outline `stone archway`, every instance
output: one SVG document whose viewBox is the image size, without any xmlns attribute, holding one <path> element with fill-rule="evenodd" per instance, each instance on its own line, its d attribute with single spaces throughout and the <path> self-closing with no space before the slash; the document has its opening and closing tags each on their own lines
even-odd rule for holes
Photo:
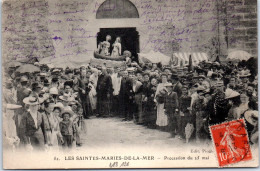
<svg viewBox="0 0 260 171">
<path fill-rule="evenodd" d="M 101 4 L 97 11 L 96 16 L 97 19 L 105 19 L 122 18 L 139 18 L 139 14 L 137 9 L 135 5 L 129 0 L 107 0 Z"/>
</svg>

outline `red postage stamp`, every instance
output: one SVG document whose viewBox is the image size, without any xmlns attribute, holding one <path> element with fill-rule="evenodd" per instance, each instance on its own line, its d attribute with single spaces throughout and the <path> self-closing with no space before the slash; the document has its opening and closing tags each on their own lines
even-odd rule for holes
<svg viewBox="0 0 260 171">
<path fill-rule="evenodd" d="M 216 125 L 210 126 L 211 135 L 214 143 L 219 165 L 221 167 L 243 161 L 247 161 L 252 159 L 252 155 L 250 147 L 244 119 L 238 119 L 240 120 L 231 121 L 229 122 Z"/>
</svg>

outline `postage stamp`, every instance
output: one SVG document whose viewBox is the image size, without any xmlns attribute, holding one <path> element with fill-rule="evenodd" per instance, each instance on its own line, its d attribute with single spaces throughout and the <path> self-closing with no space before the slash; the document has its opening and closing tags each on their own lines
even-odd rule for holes
<svg viewBox="0 0 260 171">
<path fill-rule="evenodd" d="M 212 137 L 216 152 L 216 154 L 220 168 L 225 166 L 243 161 L 247 161 L 252 159 L 252 155 L 251 151 L 247 132 L 244 119 L 238 119 L 240 120 L 236 120 L 216 125 L 210 126 L 211 135 Z"/>
</svg>

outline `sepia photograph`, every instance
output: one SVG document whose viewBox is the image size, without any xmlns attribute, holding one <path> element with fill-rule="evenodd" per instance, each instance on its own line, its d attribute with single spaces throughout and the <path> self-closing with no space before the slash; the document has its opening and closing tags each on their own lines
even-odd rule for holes
<svg viewBox="0 0 260 171">
<path fill-rule="evenodd" d="M 110 169 L 155 168 L 254 168 L 259 166 L 258 117 L 258 54 L 257 31 L 257 0 L 2 0 L 2 129 L 3 169 Z"/>
</svg>

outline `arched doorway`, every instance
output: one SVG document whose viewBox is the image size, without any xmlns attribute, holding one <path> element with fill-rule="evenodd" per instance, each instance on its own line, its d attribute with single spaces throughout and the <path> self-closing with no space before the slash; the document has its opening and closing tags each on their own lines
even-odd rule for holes
<svg viewBox="0 0 260 171">
<path fill-rule="evenodd" d="M 137 9 L 133 3 L 131 1 L 127 0 L 107 0 L 101 4 L 97 11 L 96 17 L 97 19 L 120 18 L 139 18 L 139 14 Z"/>
<path fill-rule="evenodd" d="M 123 25 L 119 27 L 113 27 L 110 26 L 101 28 L 99 28 L 99 30 L 97 38 L 97 47 L 100 42 L 104 41 L 107 35 L 110 35 L 112 39 L 111 40 L 110 45 L 111 43 L 110 53 L 112 50 L 112 45 L 115 41 L 116 37 L 121 37 L 122 52 L 126 50 L 130 51 L 134 57 L 137 57 L 137 53 L 141 52 L 140 51 L 139 42 L 139 34 L 135 26 L 131 27 Z M 103 19 L 110 20 L 126 18 L 131 20 L 135 18 L 139 18 L 139 14 L 137 9 L 133 3 L 131 1 L 127 0 L 107 0 L 101 4 L 97 11 L 96 16 L 97 19 Z"/>
</svg>

